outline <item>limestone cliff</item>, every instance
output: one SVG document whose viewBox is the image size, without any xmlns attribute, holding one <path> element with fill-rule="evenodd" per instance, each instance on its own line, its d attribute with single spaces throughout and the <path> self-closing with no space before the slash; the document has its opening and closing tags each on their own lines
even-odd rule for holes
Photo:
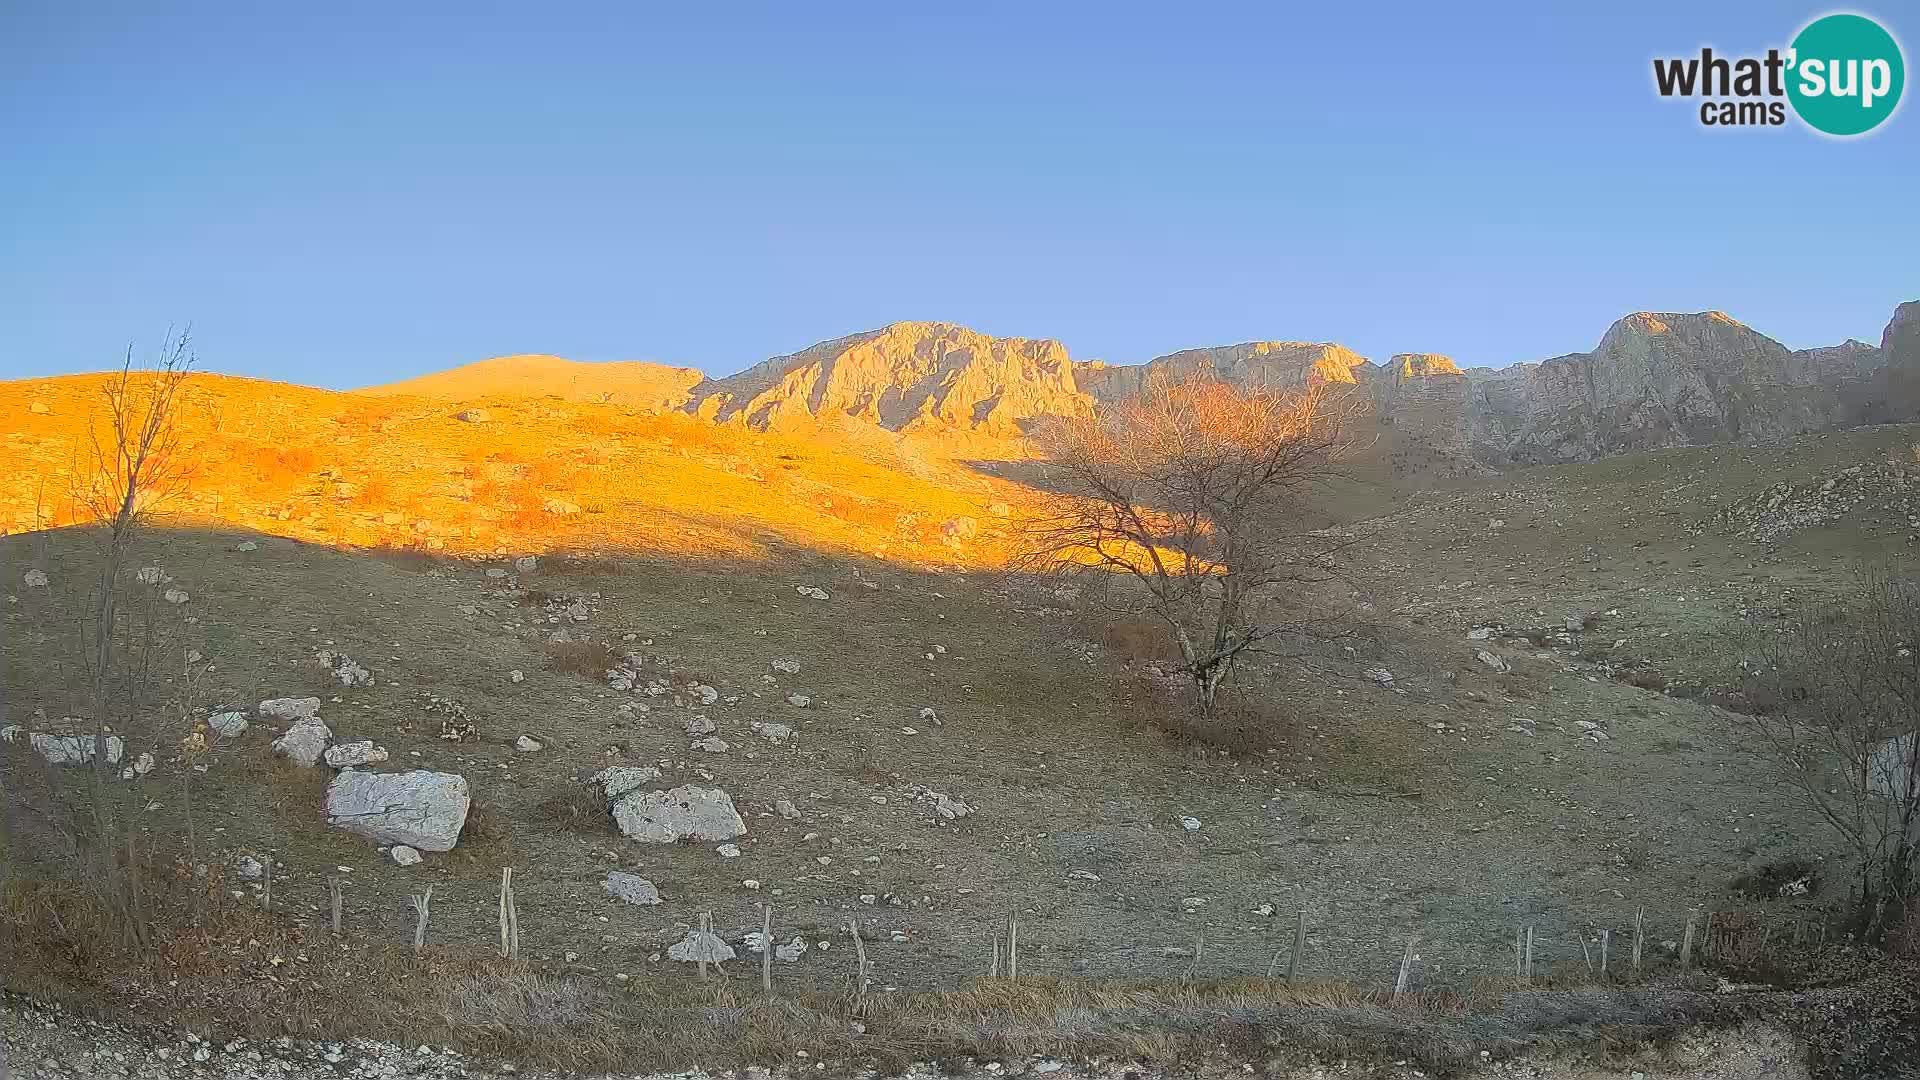
<svg viewBox="0 0 1920 1080">
<path fill-rule="evenodd" d="M 1615 322 L 1594 350 L 1507 369 L 1468 369 L 1467 438 L 1476 456 L 1495 464 L 1524 464 L 1589 459 L 1603 455 L 1683 445 L 1772 439 L 1822 429 L 1915 418 L 1914 409 L 1891 390 L 1887 351 L 1854 340 L 1828 348 L 1793 351 L 1718 311 L 1691 314 L 1637 313 Z"/>
<path fill-rule="evenodd" d="M 1296 386 L 1310 380 L 1344 384 L 1371 383 L 1379 369 L 1365 358 L 1338 344 L 1282 341 L 1265 341 L 1186 350 L 1134 365 L 1108 365 L 1097 361 L 1075 365 L 1079 387 L 1103 402 L 1136 394 L 1158 378 L 1219 378 L 1239 385 Z"/>
<path fill-rule="evenodd" d="M 1920 419 L 1920 301 L 1901 305 L 1877 347 L 1854 339 L 1832 347 L 1793 351 L 1722 313 L 1637 313 L 1616 321 L 1593 350 L 1497 369 L 1460 367 L 1444 355 L 1400 353 L 1380 368 L 1339 345 L 1269 342 L 1190 350 L 1132 366 L 1081 365 L 1080 385 L 1102 401 L 1142 390 L 1157 373 L 1219 377 L 1241 385 L 1295 385 L 1308 378 L 1359 384 L 1375 417 L 1399 439 L 1417 441 L 1421 454 L 1458 455 L 1492 466 L 1583 460 L 1617 453 L 1693 444 L 1761 440 L 1831 428 Z"/>
<path fill-rule="evenodd" d="M 817 344 L 798 353 L 775 357 L 731 377 L 706 383 L 696 389 L 694 410 L 723 422 L 739 422 L 758 429 L 796 425 L 819 419 L 855 418 L 892 430 L 955 428 L 994 434 L 1017 435 L 1021 422 L 1038 416 L 1081 413 L 1091 408 L 1091 400 L 1076 388 L 1074 367 L 1063 344 L 1050 340 L 992 337 L 948 323 L 905 322 Z"/>
</svg>

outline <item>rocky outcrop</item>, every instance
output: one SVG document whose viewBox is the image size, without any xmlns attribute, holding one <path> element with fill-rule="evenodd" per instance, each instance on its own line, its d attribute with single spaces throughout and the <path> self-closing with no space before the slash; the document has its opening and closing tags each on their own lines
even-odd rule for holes
<svg viewBox="0 0 1920 1080">
<path fill-rule="evenodd" d="M 438 852 L 453 850 L 471 807 L 467 779 L 455 774 L 418 770 L 395 774 L 381 774 L 349 769 L 339 773 L 327 789 L 325 808 L 330 824 L 379 843 L 407 845 L 421 851 Z"/>
<path fill-rule="evenodd" d="M 1269 342 L 1190 350 L 1132 366 L 1080 365 L 1079 384 L 1102 401 L 1142 392 L 1158 377 L 1216 377 L 1241 385 L 1296 385 L 1308 381 L 1356 384 L 1379 421 L 1402 439 L 1493 467 L 1585 460 L 1617 453 L 1685 445 L 1766 440 L 1818 430 L 1920 419 L 1920 301 L 1901 305 L 1876 346 L 1853 339 L 1832 347 L 1793 351 L 1719 311 L 1688 314 L 1638 313 L 1616 321 L 1593 350 L 1498 369 L 1463 368 L 1439 354 L 1401 353 L 1379 368 L 1339 345 Z"/>
<path fill-rule="evenodd" d="M 1101 402 L 1137 395 L 1159 379 L 1216 378 L 1245 386 L 1295 387 L 1310 381 L 1346 384 L 1371 383 L 1380 370 L 1367 359 L 1338 344 L 1279 341 L 1266 341 L 1181 351 L 1135 365 L 1110 365 L 1097 361 L 1074 365 L 1079 387 Z"/>
<path fill-rule="evenodd" d="M 726 791 L 687 785 L 664 791 L 629 790 L 613 801 L 611 812 L 621 833 L 631 839 L 645 842 L 670 843 L 686 839 L 724 841 L 746 834 L 746 828 Z"/>
<path fill-rule="evenodd" d="M 773 358 L 729 378 L 698 387 L 694 411 L 724 422 L 738 422 L 757 429 L 792 426 L 820 419 L 855 418 L 892 430 L 953 428 L 1007 435 L 1019 434 L 1021 422 L 1038 416 L 1082 413 L 1091 408 L 1091 400 L 1076 388 L 1074 367 L 1063 344 L 1050 340 L 992 337 L 953 324 L 906 322 L 817 344 L 798 353 Z"/>
</svg>

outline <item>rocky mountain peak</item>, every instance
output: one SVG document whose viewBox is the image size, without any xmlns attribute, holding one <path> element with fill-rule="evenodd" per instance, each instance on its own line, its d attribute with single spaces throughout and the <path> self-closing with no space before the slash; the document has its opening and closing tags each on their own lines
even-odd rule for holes
<svg viewBox="0 0 1920 1080">
<path fill-rule="evenodd" d="M 1000 434 L 1017 434 L 1020 422 L 1035 416 L 1078 413 L 1090 409 L 1090 401 L 1075 386 L 1074 367 L 1063 344 L 1053 340 L 992 337 L 956 324 L 937 322 L 903 322 L 823 342 L 796 353 L 774 357 L 731 377 L 702 385 L 695 408 L 703 414 L 761 429 L 843 417 L 867 421 L 891 430 L 950 427 Z"/>
</svg>

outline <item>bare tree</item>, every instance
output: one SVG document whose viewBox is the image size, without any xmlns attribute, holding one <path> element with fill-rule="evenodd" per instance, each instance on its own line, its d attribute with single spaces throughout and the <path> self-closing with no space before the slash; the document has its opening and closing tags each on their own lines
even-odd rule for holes
<svg viewBox="0 0 1920 1080">
<path fill-rule="evenodd" d="M 1014 563 L 1024 570 L 1078 577 L 1115 612 L 1151 617 L 1166 626 L 1180 647 L 1181 666 L 1202 716 L 1213 713 L 1220 685 L 1242 658 L 1285 636 L 1314 632 L 1326 625 L 1305 600 L 1312 586 L 1333 576 L 1331 557 L 1344 542 L 1309 526 L 1312 500 L 1351 449 L 1348 401 L 1336 388 L 1317 383 L 1295 388 L 1239 388 L 1213 379 L 1154 380 L 1138 397 L 1101 407 L 1090 416 L 1057 418 L 1041 426 L 1034 437 L 1050 465 L 1055 496 L 1047 510 L 1022 526 Z"/>
<path fill-rule="evenodd" d="M 1757 715 L 1739 718 L 1742 731 L 1807 807 L 1833 828 L 1845 845 L 1856 876 L 1848 919 L 1851 932 L 1868 943 L 1881 944 L 1920 896 L 1920 696 L 1920 580 L 1867 571 L 1845 600 L 1803 611 L 1779 631 L 1757 633 L 1749 649 L 1747 694 Z"/>
<path fill-rule="evenodd" d="M 156 712 L 163 635 L 151 588 L 142 593 L 146 604 L 131 603 L 126 571 L 130 553 L 151 512 L 178 492 L 185 476 L 176 423 L 179 395 L 194 362 L 187 334 L 168 335 L 152 368 L 136 368 L 132 350 L 102 388 L 102 410 L 90 422 L 73 498 L 93 525 L 99 546 L 98 561 L 86 607 L 79 620 L 82 690 L 93 724 L 91 794 L 97 871 L 93 881 L 127 917 L 123 923 L 136 938 L 143 925 L 132 814 L 114 798 L 118 767 L 111 749 L 115 730 L 129 734 L 137 722 Z M 133 749 L 131 739 L 119 739 L 123 754 Z M 123 850 L 126 856 L 125 874 L 116 861 Z"/>
</svg>

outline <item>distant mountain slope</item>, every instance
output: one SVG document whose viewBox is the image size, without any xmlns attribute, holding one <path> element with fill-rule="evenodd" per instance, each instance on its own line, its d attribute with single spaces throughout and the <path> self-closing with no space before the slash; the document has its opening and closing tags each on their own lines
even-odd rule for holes
<svg viewBox="0 0 1920 1080">
<path fill-rule="evenodd" d="M 1195 377 L 1219 378 L 1241 385 L 1294 386 L 1310 379 L 1338 383 L 1369 382 L 1377 369 L 1371 362 L 1339 344 L 1284 341 L 1264 341 L 1185 350 L 1134 365 L 1110 365 L 1096 361 L 1074 365 L 1080 387 L 1099 400 L 1107 401 L 1138 393 L 1156 377 L 1180 378 Z"/>
<path fill-rule="evenodd" d="M 597 402 L 662 411 L 684 407 L 692 398 L 692 391 L 705 377 L 695 369 L 639 361 L 581 362 L 544 354 L 522 354 L 494 358 L 394 383 L 364 388 L 354 392 L 372 395 L 414 395 L 463 401 L 491 397 L 555 397 L 570 401 Z"/>
<path fill-rule="evenodd" d="M 508 356 L 360 392 L 368 394 L 420 394 L 450 399 L 547 395 L 659 411 L 678 410 L 760 431 L 849 422 L 896 432 L 955 432 L 990 438 L 1017 436 L 1038 416 L 1083 414 L 1099 404 L 1147 392 L 1157 378 L 1217 378 L 1243 386 L 1291 386 L 1313 381 L 1351 385 L 1401 458 L 1450 471 L 1580 460 L 1645 449 L 1774 439 L 1811 431 L 1920 419 L 1920 301 L 1900 305 L 1876 346 L 1859 340 L 1796 352 L 1721 312 L 1635 313 L 1614 322 L 1594 349 L 1498 369 L 1463 367 L 1438 354 L 1402 352 L 1381 366 L 1334 342 L 1261 341 L 1185 350 L 1132 366 L 1073 361 L 1058 340 L 994 337 L 947 322 L 903 322 L 822 342 L 715 381 L 692 369 L 644 363 L 583 364 L 548 356 Z"/>
<path fill-rule="evenodd" d="M 1636 450 L 1781 438 L 1799 433 L 1920 418 L 1920 301 L 1899 306 L 1878 347 L 1857 340 L 1795 352 L 1723 313 L 1635 313 L 1613 323 L 1594 350 L 1500 369 L 1464 367 L 1439 354 L 1400 353 L 1381 367 L 1336 344 L 1264 342 L 1188 350 L 1134 365 L 1081 364 L 1075 368 L 1081 387 L 1103 402 L 1142 392 L 1156 375 L 1219 378 L 1241 385 L 1295 385 L 1304 380 L 1357 384 L 1375 418 L 1401 441 L 1419 441 L 1395 452 L 1464 457 L 1492 467 L 1583 460 Z"/>
<path fill-rule="evenodd" d="M 1051 340 L 993 337 L 949 323 L 900 322 L 875 330 L 822 342 L 795 354 L 775 357 L 735 375 L 702 386 L 697 411 L 723 422 L 735 421 L 757 429 L 786 427 L 821 419 L 857 418 L 894 431 L 954 428 L 1004 435 L 1018 435 L 1021 421 L 1038 416 L 1078 413 L 1091 408 L 1091 400 L 1076 388 L 1074 367 L 1063 344 Z"/>
</svg>

